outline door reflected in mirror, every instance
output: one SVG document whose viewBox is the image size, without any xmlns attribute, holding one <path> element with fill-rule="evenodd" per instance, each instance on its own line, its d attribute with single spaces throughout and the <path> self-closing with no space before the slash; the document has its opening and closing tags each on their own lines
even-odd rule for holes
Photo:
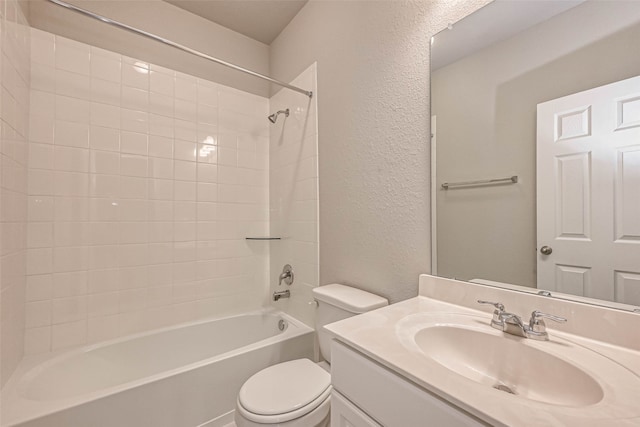
<svg viewBox="0 0 640 427">
<path fill-rule="evenodd" d="M 495 285 L 515 285 L 599 300 L 617 308 L 632 309 L 640 306 L 640 57 L 637 53 L 637 42 L 640 38 L 640 1 L 503 1 L 497 0 L 435 36 L 432 45 L 432 124 L 435 179 L 432 190 L 435 198 L 432 270 L 440 276 Z"/>
</svg>

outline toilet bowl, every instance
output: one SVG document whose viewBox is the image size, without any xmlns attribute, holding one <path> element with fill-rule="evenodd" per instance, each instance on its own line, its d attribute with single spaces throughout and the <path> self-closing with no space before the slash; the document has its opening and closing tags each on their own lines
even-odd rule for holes
<svg viewBox="0 0 640 427">
<path fill-rule="evenodd" d="M 330 421 L 330 396 L 332 389 L 328 363 L 323 362 L 317 364 L 308 359 L 298 359 L 270 366 L 256 373 L 244 383 L 237 397 L 235 420 L 237 427 L 327 427 Z M 321 354 L 330 364 L 330 336 L 322 329 L 324 325 L 385 306 L 389 303 L 386 299 L 361 290 L 337 284 L 333 284 L 312 289 L 314 298 L 318 303 L 316 322 Z"/>
</svg>

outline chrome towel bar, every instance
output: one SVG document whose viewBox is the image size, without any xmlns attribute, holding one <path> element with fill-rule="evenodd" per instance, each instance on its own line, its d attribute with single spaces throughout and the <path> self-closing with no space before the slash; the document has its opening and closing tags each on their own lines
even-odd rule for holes
<svg viewBox="0 0 640 427">
<path fill-rule="evenodd" d="M 493 179 L 481 180 L 472 181 L 458 182 L 449 183 L 447 182 L 441 184 L 442 189 L 447 190 L 450 188 L 455 187 L 468 186 L 493 184 L 510 183 L 518 183 L 518 177 L 519 176 L 515 175 L 510 177 Z"/>
</svg>

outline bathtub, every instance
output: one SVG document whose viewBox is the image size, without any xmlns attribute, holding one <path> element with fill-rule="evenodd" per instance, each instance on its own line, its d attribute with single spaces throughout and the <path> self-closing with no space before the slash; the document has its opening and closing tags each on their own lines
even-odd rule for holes
<svg viewBox="0 0 640 427">
<path fill-rule="evenodd" d="M 260 369 L 287 360 L 313 356 L 313 329 L 281 312 L 264 311 L 229 317 L 195 322 L 135 335 L 58 354 L 45 360 L 24 364 L 3 388 L 0 417 L 1 426 L 38 427 L 218 427 L 231 421 L 237 393 L 245 380 Z"/>
</svg>

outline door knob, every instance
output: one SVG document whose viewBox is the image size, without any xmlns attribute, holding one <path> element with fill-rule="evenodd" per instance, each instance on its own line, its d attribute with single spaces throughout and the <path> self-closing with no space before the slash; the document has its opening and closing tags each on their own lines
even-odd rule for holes
<svg viewBox="0 0 640 427">
<path fill-rule="evenodd" d="M 542 248 L 541 246 L 540 252 L 544 255 L 550 255 L 552 252 L 553 251 L 551 247 L 547 246 L 543 246 Z"/>
</svg>

